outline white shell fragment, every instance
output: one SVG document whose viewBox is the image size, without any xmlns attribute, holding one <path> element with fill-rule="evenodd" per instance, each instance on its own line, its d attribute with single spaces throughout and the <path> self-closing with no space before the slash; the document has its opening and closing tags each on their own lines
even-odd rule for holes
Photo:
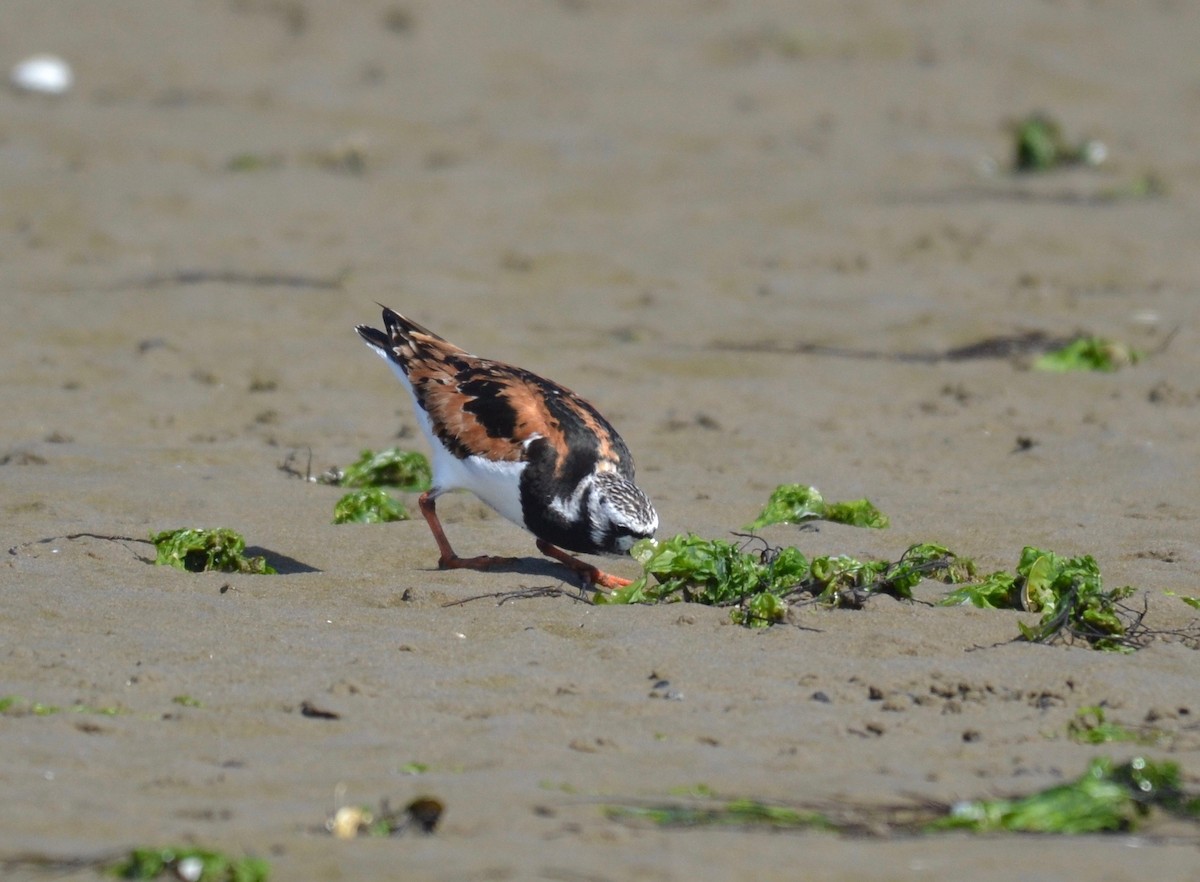
<svg viewBox="0 0 1200 882">
<path fill-rule="evenodd" d="M 60 95 L 65 93 L 73 86 L 73 72 L 68 62 L 57 56 L 49 54 L 37 54 L 29 57 L 16 64 L 10 72 L 10 81 L 14 87 L 22 91 L 51 95 Z"/>
<path fill-rule="evenodd" d="M 326 827 L 336 838 L 346 840 L 356 838 L 362 829 L 369 827 L 373 820 L 372 814 L 364 808 L 353 806 L 343 806 L 331 817 L 326 821 Z"/>
<path fill-rule="evenodd" d="M 185 882 L 197 882 L 203 874 L 204 866 L 202 859 L 198 857 L 190 856 L 182 859 L 175 865 L 175 872 L 178 877 Z"/>
<path fill-rule="evenodd" d="M 1101 141 L 1092 139 L 1085 142 L 1082 146 L 1081 153 L 1084 163 L 1090 166 L 1098 166 L 1104 163 L 1108 156 L 1108 147 Z"/>
</svg>

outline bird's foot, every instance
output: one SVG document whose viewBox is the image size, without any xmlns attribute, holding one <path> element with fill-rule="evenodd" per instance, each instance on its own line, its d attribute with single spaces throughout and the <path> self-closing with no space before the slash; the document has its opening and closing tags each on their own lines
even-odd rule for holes
<svg viewBox="0 0 1200 882">
<path fill-rule="evenodd" d="M 603 572 L 596 567 L 578 559 L 548 542 L 538 539 L 537 546 L 542 553 L 564 564 L 583 579 L 585 583 L 609 590 L 615 590 L 632 584 L 632 580 L 626 579 Z"/>
<path fill-rule="evenodd" d="M 585 575 L 593 585 L 610 590 L 616 590 L 632 584 L 632 580 L 606 573 L 594 567 L 593 566 L 591 573 Z"/>
</svg>

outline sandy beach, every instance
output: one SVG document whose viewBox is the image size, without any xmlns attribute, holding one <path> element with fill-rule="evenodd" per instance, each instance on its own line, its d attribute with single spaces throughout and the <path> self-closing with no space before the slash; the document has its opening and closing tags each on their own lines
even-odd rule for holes
<svg viewBox="0 0 1200 882">
<path fill-rule="evenodd" d="M 0 17 L 0 68 L 45 51 L 70 61 L 75 84 L 58 97 L 0 89 L 0 378 L 0 697 L 21 697 L 0 715 L 0 866 L 6 879 L 101 879 L 101 863 L 136 847 L 184 843 L 268 859 L 274 880 L 830 880 L 1195 879 L 1200 857 L 1196 825 L 1104 836 L 847 835 L 734 828 L 671 829 L 611 819 L 605 806 L 670 802 L 698 792 L 791 805 L 880 807 L 1029 793 L 1079 776 L 1093 757 L 1143 755 L 1180 764 L 1187 789 L 1200 790 L 1200 661 L 1194 641 L 1162 638 L 1129 655 L 1013 641 L 1030 613 L 932 605 L 947 588 L 922 582 L 912 603 L 878 596 L 860 610 L 807 607 L 764 631 L 731 625 L 728 611 L 694 604 L 592 606 L 526 534 L 465 494 L 438 505 L 458 551 L 522 556 L 512 572 L 441 572 L 427 524 L 332 525 L 339 489 L 295 477 L 351 463 L 364 448 L 426 449 L 400 385 L 353 333 L 386 303 L 473 352 L 536 370 L 584 394 L 621 430 L 662 520 L 661 533 L 732 539 L 781 483 L 815 484 L 831 499 L 869 498 L 892 520 L 889 529 L 765 527 L 764 538 L 805 552 L 894 560 L 913 542 L 941 542 L 989 571 L 1013 568 L 1024 545 L 1096 557 L 1108 586 L 1134 585 L 1149 626 L 1164 633 L 1196 626 L 1197 614 L 1173 594 L 1200 596 L 1200 324 L 1200 84 L 1195 63 L 1200 8 L 1189 4 L 865 2 L 518 0 L 510 3 L 245 0 L 209 4 L 11 0 Z M 946 358 L 962 346 L 1032 333 L 1119 339 L 1146 357 L 1117 373 L 1045 373 L 1022 357 Z M 185 526 L 232 527 L 280 575 L 195 574 L 149 565 L 149 533 Z M 1104 143 L 1101 166 L 1014 175 L 1011 123 L 1037 110 L 1055 117 L 1069 140 Z M 323 826 L 339 805 L 402 805 L 428 794 L 446 806 L 436 834 L 338 841 Z M 1162 731 L 1157 744 L 1078 744 L 1066 730 L 1091 705 L 1119 724 Z M 492 595 L 542 587 L 569 589 L 522 598 Z M 628 558 L 603 563 L 628 578 L 639 572 Z"/>
</svg>

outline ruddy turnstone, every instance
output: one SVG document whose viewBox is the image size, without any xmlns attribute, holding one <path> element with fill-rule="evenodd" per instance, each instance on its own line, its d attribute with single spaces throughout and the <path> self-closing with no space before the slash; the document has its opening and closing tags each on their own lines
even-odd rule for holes
<svg viewBox="0 0 1200 882">
<path fill-rule="evenodd" d="M 412 397 L 416 417 L 432 448 L 432 488 L 419 497 L 419 505 L 440 550 L 439 568 L 486 569 L 514 562 L 513 558 L 486 556 L 463 558 L 454 553 L 436 514 L 436 498 L 451 490 L 468 489 L 504 517 L 535 535 L 539 551 L 569 567 L 587 582 L 610 589 L 630 584 L 628 580 L 605 573 L 567 553 L 625 554 L 636 540 L 654 535 L 659 521 L 649 498 L 635 485 L 632 455 L 613 427 L 593 406 L 567 388 L 520 368 L 474 356 L 412 321 L 383 306 L 385 332 L 360 324 L 356 331 L 392 368 Z"/>
</svg>

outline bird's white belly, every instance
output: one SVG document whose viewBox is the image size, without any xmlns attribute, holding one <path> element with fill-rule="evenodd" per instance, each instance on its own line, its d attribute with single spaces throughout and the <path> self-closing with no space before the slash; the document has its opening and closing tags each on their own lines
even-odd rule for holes
<svg viewBox="0 0 1200 882">
<path fill-rule="evenodd" d="M 469 490 L 504 517 L 521 527 L 525 526 L 520 497 L 519 483 L 521 474 L 527 464 L 523 462 L 498 462 L 471 455 L 461 460 L 446 452 L 435 440 L 432 445 L 434 456 L 433 466 L 435 488 L 448 490 L 461 488 Z"/>
<path fill-rule="evenodd" d="M 429 416 L 417 401 L 409 379 L 398 365 L 389 360 L 389 366 L 402 382 L 413 402 L 414 415 L 430 445 L 434 493 L 438 494 L 457 489 L 464 489 L 473 493 L 502 516 L 523 528 L 525 524 L 521 506 L 519 484 L 521 474 L 527 464 L 523 462 L 498 462 L 473 455 L 460 460 L 449 452 L 433 432 Z"/>
</svg>

